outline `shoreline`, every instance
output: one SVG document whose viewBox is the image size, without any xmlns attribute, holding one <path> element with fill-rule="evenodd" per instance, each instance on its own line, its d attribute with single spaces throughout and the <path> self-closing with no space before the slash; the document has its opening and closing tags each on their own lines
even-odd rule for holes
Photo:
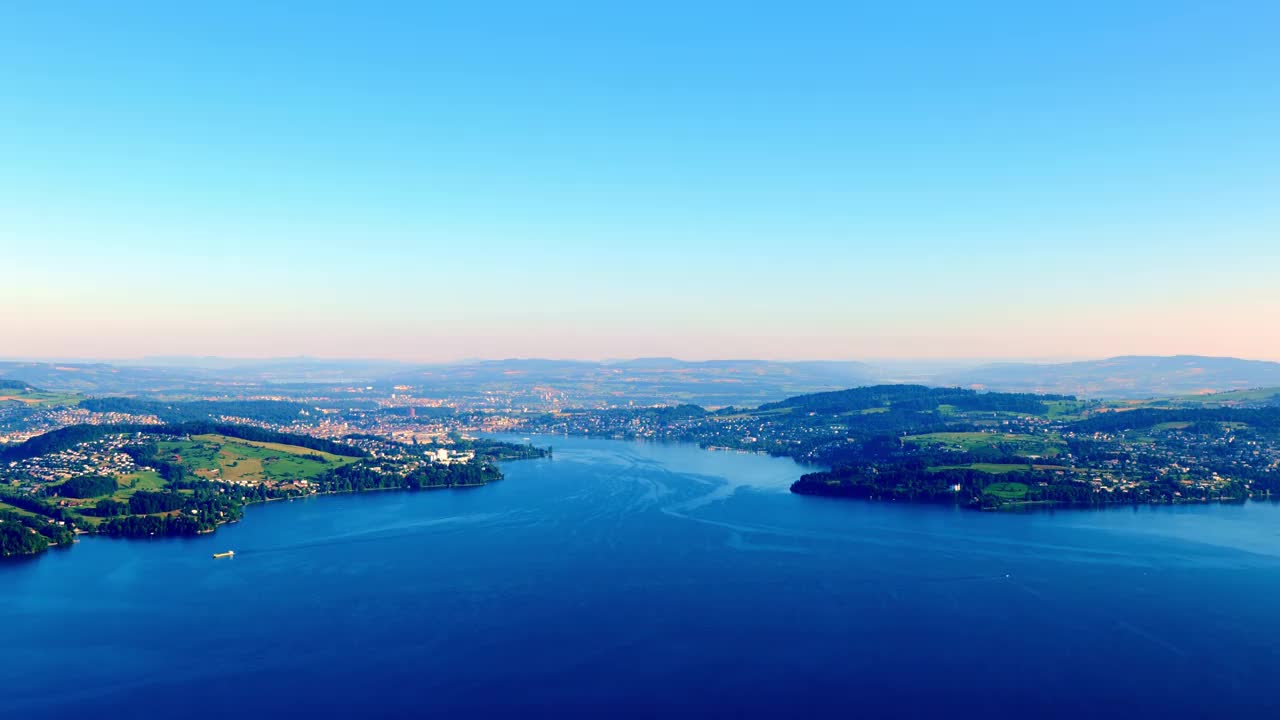
<svg viewBox="0 0 1280 720">
<path fill-rule="evenodd" d="M 304 500 L 330 496 L 351 496 L 377 492 L 394 491 L 417 492 L 454 489 L 467 489 L 483 487 L 503 479 L 501 477 L 489 482 L 431 486 L 415 488 L 405 487 L 390 487 L 340 491 L 336 490 L 311 493 L 302 496 L 267 498 L 260 500 L 245 501 L 244 508 L 284 501 Z M 112 536 L 101 533 L 86 533 L 87 535 L 126 540 L 144 540 L 154 538 L 192 537 L 215 534 L 218 528 L 243 521 L 242 517 L 232 520 L 220 521 L 211 529 L 196 532 L 194 535 L 180 534 L 141 537 L 119 536 Z"/>
<path fill-rule="evenodd" d="M 59 549 L 69 549 L 78 542 L 80 536 L 129 541 L 187 538 L 195 538 L 217 534 L 217 530 L 224 526 L 238 523 L 243 520 L 243 515 L 236 519 L 219 521 L 211 528 L 190 533 L 180 533 L 142 536 L 112 535 L 105 533 L 88 531 L 77 528 L 75 532 L 76 539 L 66 544 L 51 544 L 39 551 L 0 557 L 0 561 L 35 559 L 41 557 L 49 551 Z M 354 490 L 339 490 L 321 491 L 300 496 L 267 498 L 259 500 L 245 501 L 241 509 L 283 501 L 303 500 L 328 496 L 350 496 L 376 492 L 393 491 L 413 492 L 458 489 L 469 489 L 480 488 L 505 479 L 505 475 L 500 474 L 497 478 L 485 482 L 427 486 L 415 488 L 407 487 L 389 487 Z"/>
<path fill-rule="evenodd" d="M 1269 495 L 1240 498 L 1185 498 L 1165 500 L 1129 501 L 1118 501 L 1102 503 L 1076 503 L 1059 500 L 1008 500 L 994 506 L 984 506 L 979 503 L 923 499 L 902 498 L 883 495 L 859 495 L 798 490 L 793 487 L 790 491 L 793 495 L 841 500 L 855 500 L 871 503 L 883 503 L 951 507 L 985 513 L 1013 512 L 1058 509 L 1076 511 L 1098 511 L 1123 508 L 1200 506 L 1219 505 L 1244 505 L 1248 503 L 1259 503 L 1276 504 L 1280 499 Z"/>
</svg>

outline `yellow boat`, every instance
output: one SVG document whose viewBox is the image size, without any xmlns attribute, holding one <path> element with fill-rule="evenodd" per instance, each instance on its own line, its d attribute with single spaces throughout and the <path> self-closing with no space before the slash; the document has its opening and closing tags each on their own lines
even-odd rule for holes
<svg viewBox="0 0 1280 720">
<path fill-rule="evenodd" d="M 214 559 L 231 558 L 235 555 L 234 551 L 230 550 L 225 552 L 212 554 Z"/>
</svg>

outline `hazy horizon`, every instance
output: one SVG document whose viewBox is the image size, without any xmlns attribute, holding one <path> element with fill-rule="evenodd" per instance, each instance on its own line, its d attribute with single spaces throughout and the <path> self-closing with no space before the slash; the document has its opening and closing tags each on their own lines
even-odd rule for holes
<svg viewBox="0 0 1280 720">
<path fill-rule="evenodd" d="M 1200 353 L 1176 353 L 1168 355 L 1109 355 L 1094 357 L 968 357 L 861 357 L 841 358 L 713 357 L 699 358 L 658 355 L 643 355 L 628 357 L 511 356 L 503 357 L 469 357 L 441 360 L 422 360 L 367 356 L 268 355 L 256 356 L 198 355 L 108 356 L 20 356 L 0 355 L 0 362 L 23 363 L 113 364 L 142 366 L 167 364 L 196 366 L 203 361 L 238 364 L 299 362 L 336 363 L 376 363 L 410 365 L 459 365 L 472 363 L 533 362 L 597 363 L 605 364 L 668 360 L 685 363 L 750 362 L 775 363 L 844 363 L 906 367 L 913 366 L 924 368 L 956 368 L 1006 364 L 1057 364 L 1105 361 L 1133 357 L 1172 358 L 1181 357 L 1280 363 L 1276 359 L 1207 355 Z"/>
<path fill-rule="evenodd" d="M 1280 151 L 1276 4 L 1087 3 L 1055 8 L 1009 3 L 916 8 L 821 2 L 766 9 L 723 4 L 652 3 L 625 9 L 566 2 L 490 9 L 393 3 L 375 13 L 353 7 L 316 11 L 235 0 L 203 8 L 130 4 L 23 4 L 0 10 L 3 167 L 0 171 L 0 237 L 8 272 L 0 290 L 7 354 L 44 357 L 239 356 L 357 356 L 435 363 L 473 357 L 894 358 L 1073 359 L 1185 353 L 1280 360 L 1280 337 L 1267 329 L 1279 314 Z"/>
</svg>

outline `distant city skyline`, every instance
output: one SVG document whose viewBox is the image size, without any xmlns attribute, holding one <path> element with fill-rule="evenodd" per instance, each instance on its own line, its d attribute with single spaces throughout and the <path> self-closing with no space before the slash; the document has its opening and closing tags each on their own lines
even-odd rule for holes
<svg viewBox="0 0 1280 720">
<path fill-rule="evenodd" d="M 768 10 L 727 3 L 652 3 L 626 8 L 560 2 L 435 8 L 408 2 L 316 10 L 308 4 L 229 2 L 203 7 L 124 3 L 21 3 L 0 9 L 0 224 L 2 357 L 123 359 L 154 355 L 369 358 L 435 363 L 480 357 L 757 359 L 1093 359 L 1113 356 L 1194 354 L 1280 361 L 1280 131 L 1280 53 L 1277 3 L 1084 2 L 1058 8 L 1011 2 L 898 6 L 806 1 Z"/>
</svg>

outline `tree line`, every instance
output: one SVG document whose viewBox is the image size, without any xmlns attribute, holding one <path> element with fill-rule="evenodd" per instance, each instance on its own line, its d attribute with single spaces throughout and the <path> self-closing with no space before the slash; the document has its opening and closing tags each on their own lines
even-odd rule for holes
<svg viewBox="0 0 1280 720">
<path fill-rule="evenodd" d="M 85 475 L 71 478 L 58 485 L 47 488 L 49 494 L 72 498 L 90 498 L 110 494 L 118 490 L 118 484 L 114 478 L 98 475 Z"/>
<path fill-rule="evenodd" d="M 43 518 L 32 517 L 8 510 L 0 511 L 0 557 L 9 557 L 34 554 L 42 552 L 52 545 L 68 545 L 74 541 L 74 533 L 68 528 Z"/>
<path fill-rule="evenodd" d="M 966 411 L 1014 412 L 1034 415 L 1045 415 L 1048 411 L 1047 401 L 1075 400 L 1074 396 L 1025 393 L 982 392 L 960 388 L 934 388 L 922 385 L 900 384 L 887 384 L 797 396 L 778 402 L 761 405 L 758 410 L 765 411 L 788 408 L 808 412 L 831 414 L 854 412 L 884 407 L 903 410 L 935 410 L 944 404 Z"/>
<path fill-rule="evenodd" d="M 0 461 L 18 461 L 66 450 L 81 444 L 120 434 L 149 434 L 171 436 L 183 436 L 205 434 L 218 434 L 243 440 L 291 445 L 347 457 L 367 457 L 368 453 L 356 447 L 331 440 L 265 429 L 247 425 L 204 421 L 161 425 L 133 424 L 73 425 L 36 436 L 16 446 L 0 449 Z"/>
<path fill-rule="evenodd" d="M 309 408 L 306 404 L 290 401 L 264 400 L 204 400 L 169 402 L 126 397 L 105 397 L 82 400 L 80 407 L 95 412 L 111 412 L 136 415 L 154 415 L 163 422 L 175 424 L 188 422 L 215 421 L 222 417 L 241 417 L 270 423 L 287 425 L 299 419 Z"/>
<path fill-rule="evenodd" d="M 1280 430 L 1280 407 L 1265 407 L 1261 408 L 1191 408 L 1157 409 L 1147 408 L 1125 411 L 1117 411 L 1098 413 L 1070 425 L 1071 429 L 1082 434 L 1098 432 L 1111 433 L 1150 428 L 1156 425 L 1173 422 L 1198 423 L 1244 423 L 1255 429 L 1271 431 Z"/>
</svg>

